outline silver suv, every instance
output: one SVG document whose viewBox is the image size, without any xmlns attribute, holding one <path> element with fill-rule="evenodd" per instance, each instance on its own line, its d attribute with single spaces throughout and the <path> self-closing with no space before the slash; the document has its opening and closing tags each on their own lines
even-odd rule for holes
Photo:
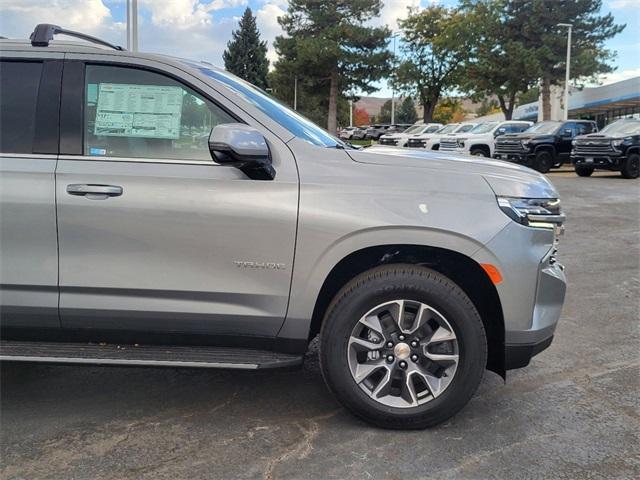
<svg viewBox="0 0 640 480">
<path fill-rule="evenodd" d="M 551 343 L 565 294 L 565 278 L 555 252 L 563 218 L 556 190 L 545 177 L 525 167 L 494 160 L 385 147 L 354 149 L 247 83 L 207 63 L 124 51 L 109 45 L 51 41 L 59 27 L 40 24 L 29 41 L 1 40 L 1 228 L 0 289 L 3 360 L 253 369 L 300 365 L 311 340 L 319 335 L 321 369 L 328 386 L 345 407 L 370 422 L 383 427 L 422 428 L 442 422 L 460 410 L 473 395 L 486 368 L 504 376 L 507 369 L 520 368 Z"/>
</svg>

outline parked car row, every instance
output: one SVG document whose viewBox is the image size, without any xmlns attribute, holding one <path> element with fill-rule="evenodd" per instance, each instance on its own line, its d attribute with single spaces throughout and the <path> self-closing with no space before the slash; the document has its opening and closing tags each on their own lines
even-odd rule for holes
<svg viewBox="0 0 640 480">
<path fill-rule="evenodd" d="M 374 125 L 346 127 L 340 130 L 339 137 L 343 140 L 379 140 L 381 136 L 388 134 L 393 134 L 405 132 L 409 128 L 413 126 L 409 124 L 395 124 L 391 125 L 385 124 L 374 124 Z"/>
<path fill-rule="evenodd" d="M 596 122 L 589 120 L 545 121 L 536 124 L 526 121 L 497 121 L 480 123 L 472 122 L 455 123 L 444 125 L 437 123 L 417 124 L 403 131 L 388 132 L 378 137 L 379 144 L 385 146 L 418 149 L 436 150 L 505 160 L 525 165 L 544 173 L 568 163 L 574 164 L 576 173 L 580 176 L 590 176 L 595 169 L 618 171 L 626 178 L 637 178 L 640 174 L 640 119 L 622 119 L 609 125 L 599 133 Z M 370 132 L 375 126 L 364 131 Z"/>
</svg>

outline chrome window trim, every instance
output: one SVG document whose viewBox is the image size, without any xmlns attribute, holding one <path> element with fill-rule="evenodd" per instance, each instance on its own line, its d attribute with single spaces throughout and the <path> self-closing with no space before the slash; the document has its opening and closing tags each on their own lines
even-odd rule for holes
<svg viewBox="0 0 640 480">
<path fill-rule="evenodd" d="M 8 153 L 2 152 L 0 154 L 0 158 L 18 158 L 41 159 L 52 159 L 54 160 L 58 158 L 58 154 L 50 154 L 28 153 Z"/>
<path fill-rule="evenodd" d="M 123 157 L 101 156 L 73 155 L 60 155 L 57 157 L 61 160 L 82 161 L 98 161 L 117 162 L 140 163 L 165 164 L 195 165 L 204 166 L 221 166 L 220 164 L 215 162 L 212 160 L 208 161 L 169 159 L 157 159 L 138 157 Z"/>
</svg>

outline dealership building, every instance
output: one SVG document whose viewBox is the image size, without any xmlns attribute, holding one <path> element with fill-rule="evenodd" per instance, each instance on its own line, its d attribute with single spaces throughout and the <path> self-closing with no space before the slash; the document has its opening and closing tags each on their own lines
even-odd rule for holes
<svg viewBox="0 0 640 480">
<path fill-rule="evenodd" d="M 578 89 L 571 91 L 569 97 L 569 118 L 576 119 L 586 119 L 595 120 L 600 128 L 620 118 L 640 118 L 640 77 L 636 77 L 599 87 Z M 542 120 L 542 114 L 541 101 L 518 106 L 513 113 L 513 119 L 522 120 L 538 121 Z M 563 107 L 562 103 L 563 91 L 561 86 L 552 92 L 551 119 L 557 120 L 563 118 Z"/>
</svg>

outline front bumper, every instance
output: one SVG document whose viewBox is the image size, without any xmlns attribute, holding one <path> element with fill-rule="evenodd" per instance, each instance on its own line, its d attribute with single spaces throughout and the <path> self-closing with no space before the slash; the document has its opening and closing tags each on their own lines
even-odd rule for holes
<svg viewBox="0 0 640 480">
<path fill-rule="evenodd" d="M 532 357 L 549 346 L 560 317 L 566 291 L 566 279 L 563 266 L 556 261 L 555 232 L 548 230 L 526 227 L 514 222 L 508 225 L 485 246 L 472 257 L 479 263 L 489 263 L 497 266 L 504 280 L 496 286 L 503 312 L 505 331 L 505 369 L 521 368 L 527 365 Z"/>
<path fill-rule="evenodd" d="M 528 166 L 531 166 L 535 158 L 534 154 L 526 152 L 518 153 L 507 153 L 497 152 L 492 155 L 494 159 L 504 160 L 513 162 Z"/>
<path fill-rule="evenodd" d="M 573 164 L 577 166 L 591 167 L 595 168 L 611 170 L 621 170 L 626 159 L 626 156 L 620 155 L 604 155 L 595 153 L 593 156 L 589 155 L 571 155 L 570 159 Z"/>
</svg>

